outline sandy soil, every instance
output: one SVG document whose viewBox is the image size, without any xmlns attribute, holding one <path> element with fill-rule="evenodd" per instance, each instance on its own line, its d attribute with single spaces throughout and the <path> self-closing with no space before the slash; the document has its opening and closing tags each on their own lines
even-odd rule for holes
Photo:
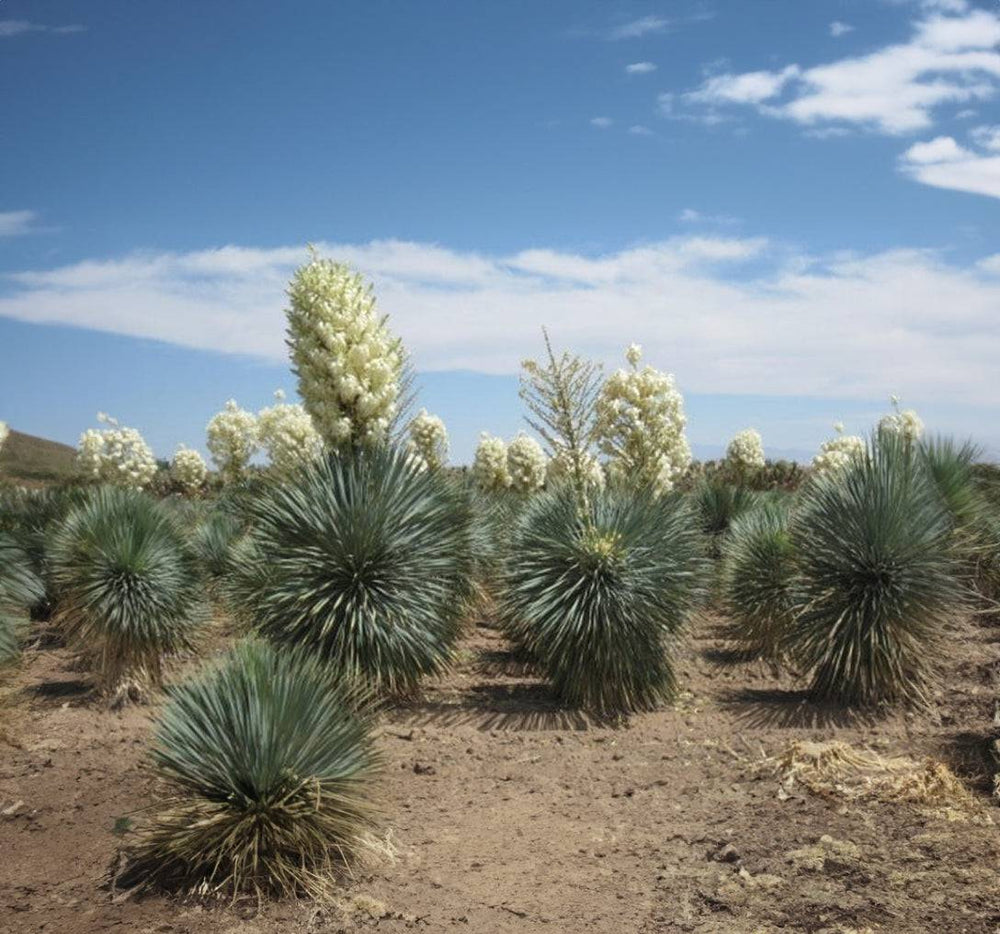
<svg viewBox="0 0 1000 934">
<path fill-rule="evenodd" d="M 554 704 L 544 687 L 517 663 L 493 629 L 475 627 L 464 644 L 455 672 L 410 706 L 389 710 L 380 730 L 388 765 L 382 786 L 385 822 L 398 856 L 345 880 L 339 908 L 297 903 L 208 907 L 159 897 L 116 899 L 100 885 L 121 841 L 112 831 L 117 819 L 140 810 L 156 793 L 143 759 L 153 706 L 112 713 L 92 699 L 64 650 L 51 647 L 28 651 L 0 740 L 0 931 L 69 934 L 100 931 L 271 934 L 350 931 L 585 932 L 991 932 L 1000 931 L 1000 813 L 992 803 L 989 753 L 1000 674 L 996 630 L 981 627 L 959 636 L 934 712 L 870 722 L 815 708 L 766 667 L 742 665 L 721 636 L 720 622 L 707 616 L 696 625 L 680 665 L 685 692 L 674 707 L 616 724 L 595 724 Z M 784 790 L 760 762 L 798 739 L 834 739 L 892 754 L 934 757 L 948 764 L 977 795 L 988 823 L 945 819 L 910 804 Z"/>
</svg>

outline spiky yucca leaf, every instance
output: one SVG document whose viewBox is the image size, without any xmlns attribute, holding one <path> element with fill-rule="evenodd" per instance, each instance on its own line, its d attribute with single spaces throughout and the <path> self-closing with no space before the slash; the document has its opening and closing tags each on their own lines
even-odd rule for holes
<svg viewBox="0 0 1000 934">
<path fill-rule="evenodd" d="M 904 441 L 882 432 L 869 444 L 865 453 L 842 471 L 814 479 L 804 490 L 795 526 L 795 545 L 799 558 L 803 608 L 789 634 L 789 647 L 801 664 L 812 672 L 812 689 L 819 696 L 851 704 L 868 705 L 892 701 L 924 701 L 949 622 L 967 602 L 950 545 L 952 521 L 933 479 L 919 455 Z"/>
<path fill-rule="evenodd" d="M 647 709 L 670 697 L 676 687 L 670 646 L 700 596 L 703 569 L 700 554 L 700 537 L 695 521 L 680 496 L 661 496 L 616 485 L 592 494 L 590 523 L 581 521 L 573 492 L 565 487 L 540 495 L 527 511 L 513 535 L 508 562 L 503 577 L 503 620 L 512 641 L 528 649 L 564 702 L 603 713 Z"/>
<path fill-rule="evenodd" d="M 139 831 L 125 883 L 177 887 L 200 893 L 322 894 L 332 881 L 332 871 L 354 859 L 364 848 L 375 814 L 371 785 L 380 763 L 371 739 L 371 708 L 366 695 L 346 685 L 317 656 L 252 640 L 239 643 L 225 658 L 189 680 L 169 689 L 169 699 L 156 725 L 152 754 L 155 771 L 172 786 L 174 793 Z"/>
<path fill-rule="evenodd" d="M 96 489 L 84 504 L 70 513 L 54 538 L 52 560 L 60 604 L 60 621 L 74 645 L 94 664 L 100 689 L 120 692 L 125 688 L 131 693 L 146 681 L 159 685 L 163 655 L 190 648 L 195 630 L 203 618 L 202 596 L 196 562 L 176 521 L 162 505 L 141 492 L 112 488 Z"/>
<path fill-rule="evenodd" d="M 734 520 L 722 549 L 722 594 L 728 613 L 734 624 L 733 637 L 749 653 L 774 661 L 779 661 L 797 607 L 795 553 L 791 535 L 790 508 L 786 501 L 769 500 Z"/>
<path fill-rule="evenodd" d="M 227 590 L 231 605 L 265 637 L 277 643 L 310 648 L 347 676 L 359 676 L 379 690 L 402 693 L 413 689 L 421 677 L 437 673 L 449 661 L 471 590 L 470 507 L 467 499 L 442 472 L 419 471 L 403 453 L 387 447 L 353 453 L 333 454 L 301 471 L 284 484 L 271 486 L 248 508 L 252 529 L 245 547 L 240 548 Z"/>
</svg>

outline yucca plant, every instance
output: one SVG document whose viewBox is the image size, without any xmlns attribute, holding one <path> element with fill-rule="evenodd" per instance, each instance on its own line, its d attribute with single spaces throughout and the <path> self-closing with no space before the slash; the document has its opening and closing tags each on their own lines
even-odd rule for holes
<svg viewBox="0 0 1000 934">
<path fill-rule="evenodd" d="M 202 572 L 210 585 L 216 586 L 221 583 L 232 568 L 234 544 L 244 531 L 243 523 L 231 513 L 222 509 L 216 508 L 206 515 L 192 534 L 192 546 L 198 558 Z"/>
<path fill-rule="evenodd" d="M 783 655 L 785 642 L 797 607 L 795 550 L 792 539 L 790 505 L 786 499 L 769 499 L 734 520 L 722 548 L 721 590 L 724 604 L 733 623 L 732 636 L 748 654 L 777 662 Z"/>
<path fill-rule="evenodd" d="M 905 441 L 882 432 L 870 442 L 864 455 L 842 470 L 812 480 L 803 491 L 793 536 L 799 564 L 802 607 L 789 633 L 789 649 L 802 666 L 812 672 L 812 689 L 817 696 L 849 704 L 872 705 L 887 701 L 925 701 L 950 620 L 963 611 L 966 599 L 951 545 L 952 520 L 932 476 L 919 454 Z"/>
<path fill-rule="evenodd" d="M 128 869 L 119 883 L 184 889 L 200 894 L 319 895 L 326 893 L 337 869 L 352 862 L 366 849 L 376 812 L 371 787 L 380 763 L 371 739 L 372 709 L 366 695 L 344 681 L 315 655 L 250 640 L 237 644 L 226 657 L 189 680 L 172 687 L 155 729 L 152 753 L 153 769 L 173 790 L 144 827 L 140 825 Z"/>
<path fill-rule="evenodd" d="M 112 693 L 116 703 L 139 693 L 146 684 L 154 686 L 161 684 L 163 656 L 191 648 L 196 629 L 203 618 L 202 594 L 196 561 L 176 520 L 161 504 L 141 492 L 103 487 L 93 492 L 86 502 L 70 513 L 55 536 L 52 551 L 53 575 L 59 595 L 59 622 L 80 654 L 93 665 L 100 690 Z"/>
<path fill-rule="evenodd" d="M 735 519 L 756 507 L 760 501 L 760 494 L 743 485 L 735 485 L 714 477 L 707 477 L 697 482 L 691 495 L 696 515 L 702 530 L 709 540 L 711 552 L 714 557 L 719 556 L 723 539 Z"/>
<path fill-rule="evenodd" d="M 23 610 L 39 601 L 44 596 L 44 589 L 40 580 L 32 569 L 29 557 L 10 535 L 0 532 L 0 666 L 7 665 L 19 656 L 21 638 L 24 628 Z"/>
<path fill-rule="evenodd" d="M 54 610 L 56 598 L 51 565 L 51 550 L 54 534 L 69 512 L 86 501 L 90 491 L 81 486 L 65 485 L 40 490 L 8 489 L 0 492 L 0 531 L 9 535 L 24 553 L 30 570 L 41 586 L 41 592 L 37 593 L 30 607 L 31 617 L 38 620 L 48 620 Z"/>
<path fill-rule="evenodd" d="M 422 471 L 397 449 L 379 448 L 334 454 L 300 471 L 286 483 L 268 488 L 248 509 L 251 531 L 235 563 L 227 588 L 230 606 L 271 642 L 313 650 L 345 676 L 358 676 L 381 692 L 410 692 L 422 677 L 440 672 L 450 659 L 471 592 L 470 508 L 468 500 L 442 472 Z"/>
<path fill-rule="evenodd" d="M 671 645 L 700 597 L 703 572 L 698 528 L 682 497 L 614 485 L 591 494 L 589 514 L 581 517 L 573 490 L 565 486 L 539 496 L 530 506 L 513 534 L 509 558 L 503 576 L 502 618 L 509 637 L 529 652 L 564 702 L 603 714 L 648 709 L 671 697 L 676 687 Z"/>
</svg>

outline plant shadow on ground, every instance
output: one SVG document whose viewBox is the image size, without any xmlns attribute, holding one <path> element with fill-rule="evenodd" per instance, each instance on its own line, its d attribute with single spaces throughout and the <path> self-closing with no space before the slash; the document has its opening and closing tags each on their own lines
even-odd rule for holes
<svg viewBox="0 0 1000 934">
<path fill-rule="evenodd" d="M 863 725 L 873 725 L 879 718 L 873 713 L 845 708 L 836 704 L 817 701 L 807 690 L 794 690 L 775 688 L 737 688 L 722 691 L 718 699 L 721 706 L 735 712 L 739 721 L 749 728 L 814 728 L 853 727 Z"/>
</svg>

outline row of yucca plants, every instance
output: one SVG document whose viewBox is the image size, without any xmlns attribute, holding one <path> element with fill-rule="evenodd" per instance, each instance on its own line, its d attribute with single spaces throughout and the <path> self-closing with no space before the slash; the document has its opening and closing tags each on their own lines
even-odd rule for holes
<svg viewBox="0 0 1000 934">
<path fill-rule="evenodd" d="M 951 625 L 977 602 L 988 607 L 996 597 L 995 563 L 1000 545 L 995 516 L 984 500 L 974 479 L 975 448 L 937 439 L 918 443 L 884 432 L 873 435 L 864 452 L 841 469 L 811 478 L 795 499 L 765 504 L 736 519 L 723 546 L 722 589 L 737 637 L 748 651 L 787 664 L 806 676 L 815 697 L 856 705 L 927 701 Z"/>
</svg>

